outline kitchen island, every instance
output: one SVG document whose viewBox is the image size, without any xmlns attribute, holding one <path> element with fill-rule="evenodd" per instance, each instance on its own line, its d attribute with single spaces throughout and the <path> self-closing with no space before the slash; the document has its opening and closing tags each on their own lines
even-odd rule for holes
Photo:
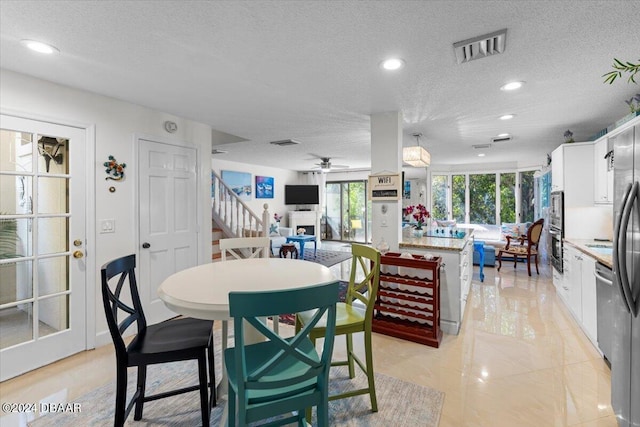
<svg viewBox="0 0 640 427">
<path fill-rule="evenodd" d="M 440 237 L 403 237 L 403 241 L 399 243 L 400 252 L 407 252 L 424 255 L 428 254 L 442 258 L 442 264 L 440 280 L 440 327 L 443 332 L 448 334 L 457 335 L 462 322 L 473 273 L 473 229 L 456 229 L 465 233 L 462 238 Z"/>
</svg>

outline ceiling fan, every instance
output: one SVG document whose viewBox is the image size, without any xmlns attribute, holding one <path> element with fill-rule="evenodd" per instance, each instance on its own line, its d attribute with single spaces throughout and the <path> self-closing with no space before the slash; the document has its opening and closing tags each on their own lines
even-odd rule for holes
<svg viewBox="0 0 640 427">
<path fill-rule="evenodd" d="M 331 159 L 330 157 L 315 156 L 320 159 L 320 162 L 315 164 L 317 165 L 311 169 L 319 169 L 323 172 L 327 172 L 334 169 L 346 169 L 350 167 L 346 165 L 340 165 L 332 164 Z"/>
</svg>

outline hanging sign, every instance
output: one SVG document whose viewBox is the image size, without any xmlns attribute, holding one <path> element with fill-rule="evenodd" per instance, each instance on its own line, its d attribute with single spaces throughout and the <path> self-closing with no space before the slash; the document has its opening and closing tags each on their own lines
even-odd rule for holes
<svg viewBox="0 0 640 427">
<path fill-rule="evenodd" d="M 369 200 L 374 201 L 381 201 L 400 200 L 402 193 L 402 182 L 400 173 L 385 173 L 381 174 L 377 174 L 368 176 L 369 182 Z"/>
</svg>

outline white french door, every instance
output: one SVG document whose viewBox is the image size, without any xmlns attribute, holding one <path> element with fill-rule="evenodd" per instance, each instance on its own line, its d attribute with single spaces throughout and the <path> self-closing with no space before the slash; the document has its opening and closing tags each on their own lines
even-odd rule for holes
<svg viewBox="0 0 640 427">
<path fill-rule="evenodd" d="M 140 289 L 140 296 L 148 322 L 152 324 L 178 315 L 169 310 L 158 297 L 157 289 L 165 278 L 176 272 L 198 264 L 197 176 L 197 152 L 195 148 L 175 145 L 143 139 L 139 139 L 139 242 L 138 281 Z"/>
<path fill-rule="evenodd" d="M 83 129 L 16 117 L 1 115 L 0 121 L 0 380 L 5 380 L 86 349 L 86 268 L 84 255 L 86 242 L 86 135 Z"/>
</svg>

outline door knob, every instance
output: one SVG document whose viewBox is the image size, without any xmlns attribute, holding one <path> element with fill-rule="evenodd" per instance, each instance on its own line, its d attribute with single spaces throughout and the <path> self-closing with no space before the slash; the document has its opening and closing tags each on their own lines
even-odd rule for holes
<svg viewBox="0 0 640 427">
<path fill-rule="evenodd" d="M 83 257 L 83 252 L 78 250 L 73 252 L 73 257 L 77 259 L 79 259 Z"/>
<path fill-rule="evenodd" d="M 146 249 L 150 248 L 150 244 L 147 242 L 146 242 L 142 244 L 142 246 L 145 250 Z"/>
</svg>

